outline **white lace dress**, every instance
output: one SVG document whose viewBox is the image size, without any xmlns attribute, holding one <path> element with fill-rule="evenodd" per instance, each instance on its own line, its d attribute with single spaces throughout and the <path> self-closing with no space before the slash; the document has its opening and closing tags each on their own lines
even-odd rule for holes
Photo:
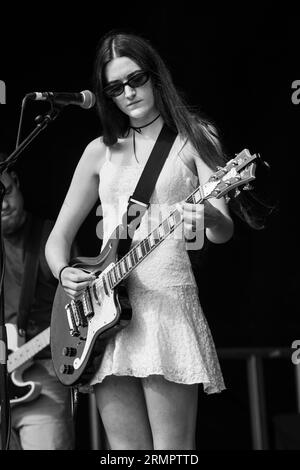
<svg viewBox="0 0 300 470">
<path fill-rule="evenodd" d="M 185 242 L 178 227 L 176 234 L 167 239 L 151 253 L 146 258 L 127 278 L 127 289 L 132 308 L 132 319 L 129 325 L 109 340 L 100 366 L 91 382 L 91 386 L 101 381 L 109 375 L 144 377 L 151 375 L 163 375 L 167 380 L 184 384 L 202 383 L 205 391 L 209 393 L 219 392 L 225 388 L 214 344 L 209 327 L 199 302 L 198 290 L 189 260 Z M 184 162 L 183 142 L 177 137 L 159 177 L 152 197 L 150 211 L 144 215 L 141 225 L 134 235 L 133 244 L 141 240 L 166 217 L 175 206 L 175 203 L 183 200 L 199 185 L 197 177 Z M 113 149 L 107 149 L 106 160 L 101 169 L 99 194 L 102 205 L 103 217 L 103 247 L 116 226 L 121 222 L 122 216 L 126 210 L 128 198 L 132 194 L 143 169 L 138 163 L 129 166 L 119 165 L 112 157 Z"/>
</svg>

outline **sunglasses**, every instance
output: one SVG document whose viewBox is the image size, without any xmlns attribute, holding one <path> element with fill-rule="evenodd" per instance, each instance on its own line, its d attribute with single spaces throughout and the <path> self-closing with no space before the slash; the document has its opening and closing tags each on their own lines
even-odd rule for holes
<svg viewBox="0 0 300 470">
<path fill-rule="evenodd" d="M 150 76 L 149 72 L 143 71 L 138 71 L 126 81 L 124 82 L 119 81 L 121 80 L 115 81 L 107 85 L 103 90 L 106 95 L 110 98 L 114 98 L 120 96 L 124 91 L 126 85 L 128 85 L 132 88 L 136 88 L 142 86 L 148 81 Z"/>
</svg>

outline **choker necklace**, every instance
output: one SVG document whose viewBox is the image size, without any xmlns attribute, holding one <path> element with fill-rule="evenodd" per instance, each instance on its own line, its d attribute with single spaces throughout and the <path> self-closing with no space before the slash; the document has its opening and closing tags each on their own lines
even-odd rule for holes
<svg viewBox="0 0 300 470">
<path fill-rule="evenodd" d="M 150 125 L 157 120 L 160 116 L 160 114 L 158 114 L 153 120 L 146 124 L 141 126 L 136 127 L 132 126 L 129 126 L 130 128 L 139 133 L 143 132 L 140 130 Z"/>
<path fill-rule="evenodd" d="M 136 149 L 135 136 L 135 132 L 141 133 L 143 128 L 144 128 L 150 125 L 157 120 L 160 116 L 160 114 L 158 114 L 153 120 L 146 124 L 142 126 L 136 127 L 132 126 L 128 126 L 134 131 L 133 134 L 133 149 L 135 158 L 137 162 L 139 162 L 136 155 Z"/>
</svg>

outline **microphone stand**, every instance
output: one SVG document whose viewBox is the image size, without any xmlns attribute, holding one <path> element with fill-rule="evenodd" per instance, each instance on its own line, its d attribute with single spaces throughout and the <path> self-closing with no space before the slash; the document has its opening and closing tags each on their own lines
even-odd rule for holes
<svg viewBox="0 0 300 470">
<path fill-rule="evenodd" d="M 2 237 L 1 217 L 0 219 L 0 284 L 1 288 L 0 295 L 0 395 L 1 399 L 0 403 L 1 409 L 1 449 L 8 450 L 10 427 L 9 415 L 10 405 L 7 387 L 7 336 L 5 324 L 4 297 L 4 283 L 5 261 L 4 245 Z M 47 127 L 49 123 L 53 121 L 59 114 L 64 105 L 58 105 L 51 102 L 51 108 L 49 112 L 43 116 L 37 116 L 35 120 L 37 124 L 33 131 L 29 134 L 4 162 L 0 164 L 0 177 L 2 176 L 3 172 L 9 168 L 12 164 L 16 162 L 19 155 L 39 133 Z M 0 179 L 0 209 L 2 209 L 2 205 L 5 192 L 5 188 Z"/>
</svg>

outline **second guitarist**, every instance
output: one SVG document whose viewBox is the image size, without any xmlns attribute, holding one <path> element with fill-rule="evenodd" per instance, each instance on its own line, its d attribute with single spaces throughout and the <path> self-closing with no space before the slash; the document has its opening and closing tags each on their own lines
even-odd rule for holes
<svg viewBox="0 0 300 470">
<path fill-rule="evenodd" d="M 49 220 L 40 220 L 24 209 L 24 201 L 17 174 L 13 171 L 4 173 L 1 179 L 6 189 L 1 216 L 6 259 L 4 285 L 5 311 L 5 323 L 19 324 L 21 314 L 28 317 L 22 319 L 21 325 L 25 325 L 25 332 L 21 331 L 22 336 L 22 343 L 28 341 L 49 327 L 52 305 L 57 285 L 57 281 L 52 275 L 47 264 L 44 253 L 45 243 L 53 225 Z M 36 397 L 13 404 L 14 397 L 10 395 L 13 436 L 19 439 L 21 448 L 25 450 L 59 450 L 72 449 L 74 445 L 73 418 L 71 412 L 70 391 L 59 383 L 54 372 L 50 352 L 49 341 L 45 341 L 45 347 L 38 349 L 31 365 L 24 372 L 19 380 L 30 381 L 41 385 L 40 394 Z M 26 294 L 31 287 L 28 281 L 33 279 L 34 284 L 32 288 L 32 299 L 29 299 L 28 312 L 24 313 L 24 306 L 28 301 Z M 2 161 L 6 158 L 6 154 L 0 154 Z M 12 395 L 19 395 L 16 387 Z M 10 331 L 8 331 L 8 344 L 11 338 Z M 11 349 L 16 349 L 19 344 L 15 344 Z"/>
</svg>

